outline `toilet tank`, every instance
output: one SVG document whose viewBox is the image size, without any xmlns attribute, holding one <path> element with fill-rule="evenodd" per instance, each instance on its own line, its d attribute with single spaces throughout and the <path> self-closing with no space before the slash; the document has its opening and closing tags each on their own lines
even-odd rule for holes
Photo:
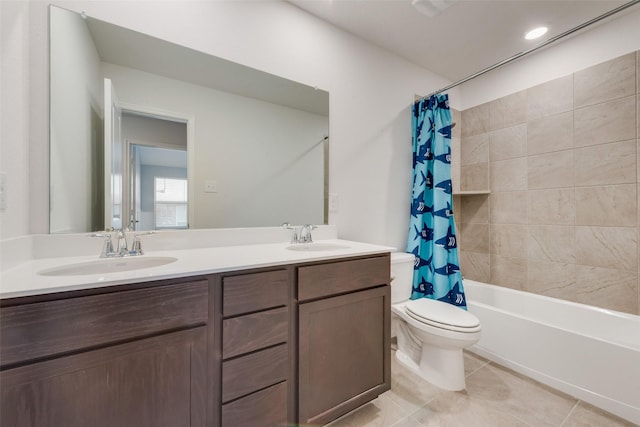
<svg viewBox="0 0 640 427">
<path fill-rule="evenodd" d="M 415 258 L 413 254 L 401 252 L 391 253 L 391 304 L 407 300 L 410 298 L 413 283 L 414 261 Z"/>
</svg>

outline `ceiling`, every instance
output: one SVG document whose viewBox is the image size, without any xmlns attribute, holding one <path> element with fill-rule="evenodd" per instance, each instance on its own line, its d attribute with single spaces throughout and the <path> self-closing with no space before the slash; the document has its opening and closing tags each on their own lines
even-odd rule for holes
<svg viewBox="0 0 640 427">
<path fill-rule="evenodd" d="M 168 149 L 149 146 L 139 146 L 139 150 L 138 153 L 141 165 L 160 166 L 186 169 L 188 164 L 187 155 L 187 150 Z"/>
<path fill-rule="evenodd" d="M 396 54 L 452 81 L 457 81 L 514 55 L 532 48 L 549 39 L 620 6 L 628 0 L 458 0 L 428 0 L 432 5 L 445 4 L 449 6 L 434 17 L 430 17 L 417 11 L 410 0 L 287 0 L 292 4 L 344 30 Z M 543 38 L 529 42 L 523 38 L 525 32 L 539 25 L 549 26 L 549 31 Z M 638 4 L 624 11 L 636 10 Z"/>
</svg>

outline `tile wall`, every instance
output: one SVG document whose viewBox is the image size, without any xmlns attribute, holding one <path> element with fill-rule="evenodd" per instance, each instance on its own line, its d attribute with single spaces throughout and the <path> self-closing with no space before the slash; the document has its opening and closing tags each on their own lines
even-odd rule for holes
<svg viewBox="0 0 640 427">
<path fill-rule="evenodd" d="M 464 277 L 494 284 L 634 314 L 640 314 L 639 265 L 640 187 L 640 55 L 639 51 L 460 112 L 452 113 L 456 124 L 453 141 L 454 161 L 461 169 L 453 174 L 454 190 L 490 190 L 490 195 L 456 196 L 454 201 L 459 241 L 461 267 Z"/>
</svg>

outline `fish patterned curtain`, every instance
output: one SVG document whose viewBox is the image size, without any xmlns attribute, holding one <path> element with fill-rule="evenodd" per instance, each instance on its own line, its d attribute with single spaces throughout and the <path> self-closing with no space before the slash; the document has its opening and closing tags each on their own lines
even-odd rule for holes
<svg viewBox="0 0 640 427">
<path fill-rule="evenodd" d="M 451 141 L 452 123 L 447 94 L 441 94 L 414 103 L 412 120 L 413 136 L 413 182 L 410 227 L 406 251 L 416 255 L 411 300 L 425 297 L 442 301 L 466 309 L 466 301 L 460 272 L 455 225 L 452 206 L 453 202 L 451 176 Z"/>
</svg>

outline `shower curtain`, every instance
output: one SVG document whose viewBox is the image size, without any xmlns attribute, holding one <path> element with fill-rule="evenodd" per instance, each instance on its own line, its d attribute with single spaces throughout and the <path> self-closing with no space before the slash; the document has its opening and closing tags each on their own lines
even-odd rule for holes
<svg viewBox="0 0 640 427">
<path fill-rule="evenodd" d="M 456 234 L 452 206 L 451 161 L 451 139 L 452 123 L 447 94 L 441 94 L 414 103 L 412 120 L 413 134 L 413 182 L 410 227 L 406 251 L 416 255 L 411 300 L 425 297 L 442 301 L 466 309 L 466 302 L 459 265 Z"/>
</svg>

